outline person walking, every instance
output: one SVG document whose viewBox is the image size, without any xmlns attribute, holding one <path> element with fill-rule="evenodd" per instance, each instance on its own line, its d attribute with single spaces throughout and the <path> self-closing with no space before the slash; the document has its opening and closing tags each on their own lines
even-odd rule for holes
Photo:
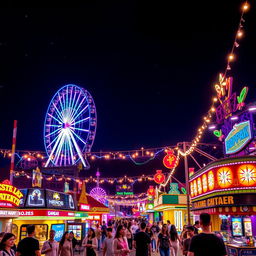
<svg viewBox="0 0 256 256">
<path fill-rule="evenodd" d="M 151 254 L 151 240 L 149 236 L 146 232 L 146 223 L 144 222 L 143 221 L 140 225 L 140 230 L 136 235 L 135 233 L 134 242 L 134 246 L 136 250 L 136 256 L 150 256 Z"/>
<path fill-rule="evenodd" d="M 72 245 L 73 255 L 75 252 L 75 248 L 77 244 L 78 246 L 78 241 L 77 240 L 74 236 L 74 234 L 72 230 L 69 234 L 69 240 L 71 241 Z"/>
<path fill-rule="evenodd" d="M 27 228 L 27 237 L 21 240 L 18 244 L 16 255 L 17 256 L 39 256 L 41 255 L 39 247 L 39 242 L 38 240 L 34 238 L 35 234 L 35 226 L 33 225 L 28 225 Z"/>
<path fill-rule="evenodd" d="M 112 235 L 112 228 L 107 228 L 106 233 L 107 233 L 107 237 L 104 239 L 103 248 L 103 256 L 113 256 L 113 239 L 114 239 Z"/>
<path fill-rule="evenodd" d="M 171 225 L 170 230 L 170 235 L 171 251 L 171 255 L 174 256 L 178 256 L 179 246 L 180 244 L 181 246 L 181 243 L 176 229 L 175 225 Z"/>
<path fill-rule="evenodd" d="M 217 236 L 213 233 L 210 232 L 210 228 L 211 224 L 210 215 L 207 213 L 203 213 L 201 214 L 200 215 L 200 224 L 202 231 L 201 233 L 192 237 L 189 249 L 188 256 L 226 256 L 227 254 L 225 246 L 223 240 Z"/>
<path fill-rule="evenodd" d="M 57 256 L 58 252 L 58 246 L 59 248 L 58 242 L 54 240 L 55 235 L 55 231 L 54 230 L 50 230 L 49 240 L 45 241 L 42 248 L 41 253 L 41 254 L 45 254 L 47 256 Z"/>
<path fill-rule="evenodd" d="M 101 245 L 101 229 L 99 225 L 100 224 L 96 224 L 95 234 L 98 241 L 97 246 L 98 247 L 97 250 L 100 251 Z"/>
<path fill-rule="evenodd" d="M 10 233 L 5 233 L 0 243 L 0 256 L 15 256 L 15 251 L 11 248 L 14 246 L 15 236 L 14 234 Z"/>
<path fill-rule="evenodd" d="M 117 229 L 114 241 L 113 240 L 113 245 L 114 255 L 117 256 L 128 256 L 130 251 L 128 246 L 128 242 L 126 237 L 125 236 L 125 230 L 126 230 L 124 226 L 123 225 L 119 225 L 117 228 Z"/>
<path fill-rule="evenodd" d="M 107 229 L 106 222 L 104 221 L 102 222 L 101 231 L 101 245 L 103 245 L 103 243 L 107 235 Z"/>
<path fill-rule="evenodd" d="M 128 243 L 129 249 L 132 250 L 133 235 L 132 233 L 131 226 L 132 225 L 131 220 L 128 224 L 126 231 L 126 236 Z"/>
<path fill-rule="evenodd" d="M 72 242 L 70 241 L 69 237 L 69 233 L 67 230 L 63 235 L 60 241 L 59 246 L 58 252 L 58 256 L 73 256 Z"/>
<path fill-rule="evenodd" d="M 160 251 L 160 256 L 170 256 L 170 249 L 171 245 L 170 240 L 168 229 L 168 228 L 167 224 L 164 224 L 160 233 L 158 236 L 157 247 L 157 252 Z"/>
<path fill-rule="evenodd" d="M 85 237 L 82 243 L 82 246 L 85 247 L 84 254 L 84 256 L 97 256 L 98 240 L 96 237 L 96 235 L 94 229 L 90 228 L 88 231 L 88 233 L 87 237 Z"/>
<path fill-rule="evenodd" d="M 183 255 L 186 256 L 187 256 L 191 241 L 191 240 L 194 235 L 194 230 L 195 230 L 193 226 L 187 226 L 186 229 L 186 234 L 187 238 L 183 240 Z"/>
<path fill-rule="evenodd" d="M 156 243 L 158 234 L 160 231 L 160 229 L 156 222 L 155 221 L 151 227 L 152 234 L 151 245 L 153 253 L 157 248 L 156 247 Z"/>
</svg>

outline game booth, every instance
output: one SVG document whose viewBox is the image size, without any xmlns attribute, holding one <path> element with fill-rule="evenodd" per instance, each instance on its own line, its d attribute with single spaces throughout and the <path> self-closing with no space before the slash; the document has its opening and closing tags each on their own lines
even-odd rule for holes
<svg viewBox="0 0 256 256">
<path fill-rule="evenodd" d="M 13 220 L 12 225 L 12 231 L 16 236 L 18 241 L 26 237 L 27 236 L 26 227 L 31 224 L 35 225 L 35 229 L 36 237 L 41 244 L 48 239 L 49 231 L 52 229 L 56 231 L 55 238 L 59 242 L 64 233 L 68 228 L 68 221 L 76 219 L 76 207 L 73 198 L 72 194 L 63 193 L 51 190 L 38 188 L 30 188 L 28 189 L 22 189 L 20 190 L 23 195 L 19 205 L 19 216 Z"/>
<path fill-rule="evenodd" d="M 23 197 L 23 195 L 19 189 L 11 185 L 9 181 L 6 180 L 2 183 L 0 183 L 0 232 L 11 232 L 12 230 L 12 224 L 14 219 L 20 216 L 19 215 L 18 207 Z"/>
</svg>

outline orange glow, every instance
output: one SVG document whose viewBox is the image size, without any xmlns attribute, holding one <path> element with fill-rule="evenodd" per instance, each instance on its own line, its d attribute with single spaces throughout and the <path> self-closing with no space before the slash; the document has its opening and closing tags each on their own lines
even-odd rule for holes
<svg viewBox="0 0 256 256">
<path fill-rule="evenodd" d="M 197 191 L 197 182 L 198 181 L 194 180 L 194 187 L 193 185 L 194 189 L 194 195 L 196 196 L 198 194 Z"/>
<path fill-rule="evenodd" d="M 200 176 L 197 180 L 198 192 L 198 194 L 201 194 L 202 192 L 202 184 Z"/>
<path fill-rule="evenodd" d="M 212 171 L 211 170 L 208 174 L 208 184 L 209 190 L 213 190 L 214 188 L 215 183 L 214 180 L 214 175 Z"/>
<path fill-rule="evenodd" d="M 245 11 L 248 11 L 249 9 L 249 4 L 247 2 L 243 5 L 242 9 Z"/>
<path fill-rule="evenodd" d="M 239 183 L 245 186 L 251 186 L 256 184 L 256 171 L 255 166 L 250 164 L 246 164 L 239 167 L 238 172 Z"/>
<path fill-rule="evenodd" d="M 194 189 L 193 182 L 190 183 L 190 189 L 191 195 L 193 198 L 194 194 Z"/>
<path fill-rule="evenodd" d="M 233 182 L 233 175 L 232 170 L 228 167 L 223 167 L 219 169 L 218 168 L 217 175 L 218 184 L 221 188 L 225 188 L 230 187 L 230 186 Z"/>
<path fill-rule="evenodd" d="M 203 191 L 203 192 L 207 192 L 208 188 L 207 179 L 207 177 L 205 173 L 202 177 Z"/>
</svg>

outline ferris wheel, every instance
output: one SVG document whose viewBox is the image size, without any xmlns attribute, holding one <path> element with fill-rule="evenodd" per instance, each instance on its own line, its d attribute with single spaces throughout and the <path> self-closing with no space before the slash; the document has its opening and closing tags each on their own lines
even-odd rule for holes
<svg viewBox="0 0 256 256">
<path fill-rule="evenodd" d="M 90 152 L 92 146 L 96 135 L 97 119 L 96 108 L 92 97 L 88 91 L 74 84 L 68 84 L 59 89 L 53 97 L 50 103 L 45 117 L 44 128 L 44 141 L 45 149 L 49 157 L 44 167 L 50 166 L 67 166 L 74 165 L 81 162 L 85 168 L 89 168 L 89 165 L 84 154 Z"/>
</svg>

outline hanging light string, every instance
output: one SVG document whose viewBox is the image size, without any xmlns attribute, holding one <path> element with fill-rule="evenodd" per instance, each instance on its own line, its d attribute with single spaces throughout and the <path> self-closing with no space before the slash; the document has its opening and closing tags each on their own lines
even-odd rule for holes
<svg viewBox="0 0 256 256">
<path fill-rule="evenodd" d="M 195 137 L 189 147 L 189 148 L 184 151 L 178 148 L 179 147 L 175 148 L 177 151 L 177 157 L 179 160 L 181 156 L 184 157 L 190 155 L 195 149 L 198 145 L 202 139 L 204 134 L 207 129 L 207 128 L 210 123 L 214 113 L 216 109 L 215 105 L 218 101 L 218 99 L 215 95 L 212 100 L 212 103 L 209 109 L 204 117 L 202 118 L 202 122 L 198 129 Z M 224 72 L 224 76 L 222 76 L 222 82 L 226 78 L 227 74 L 231 69 L 230 64 L 234 61 L 235 57 L 235 55 L 234 57 L 235 49 L 239 47 L 238 39 L 239 40 L 240 40 L 244 34 L 243 29 L 243 25 L 245 21 L 244 17 L 245 11 L 246 13 L 249 9 L 249 4 L 248 1 L 244 2 L 242 6 L 242 10 L 239 22 L 238 28 L 235 35 L 234 41 L 232 46 L 231 51 L 227 58 L 227 64 Z M 170 179 L 174 173 L 177 167 L 174 167 L 169 174 L 165 183 L 159 185 L 158 189 L 157 187 L 157 192 L 161 192 L 161 188 L 166 186 L 170 180 Z"/>
</svg>

